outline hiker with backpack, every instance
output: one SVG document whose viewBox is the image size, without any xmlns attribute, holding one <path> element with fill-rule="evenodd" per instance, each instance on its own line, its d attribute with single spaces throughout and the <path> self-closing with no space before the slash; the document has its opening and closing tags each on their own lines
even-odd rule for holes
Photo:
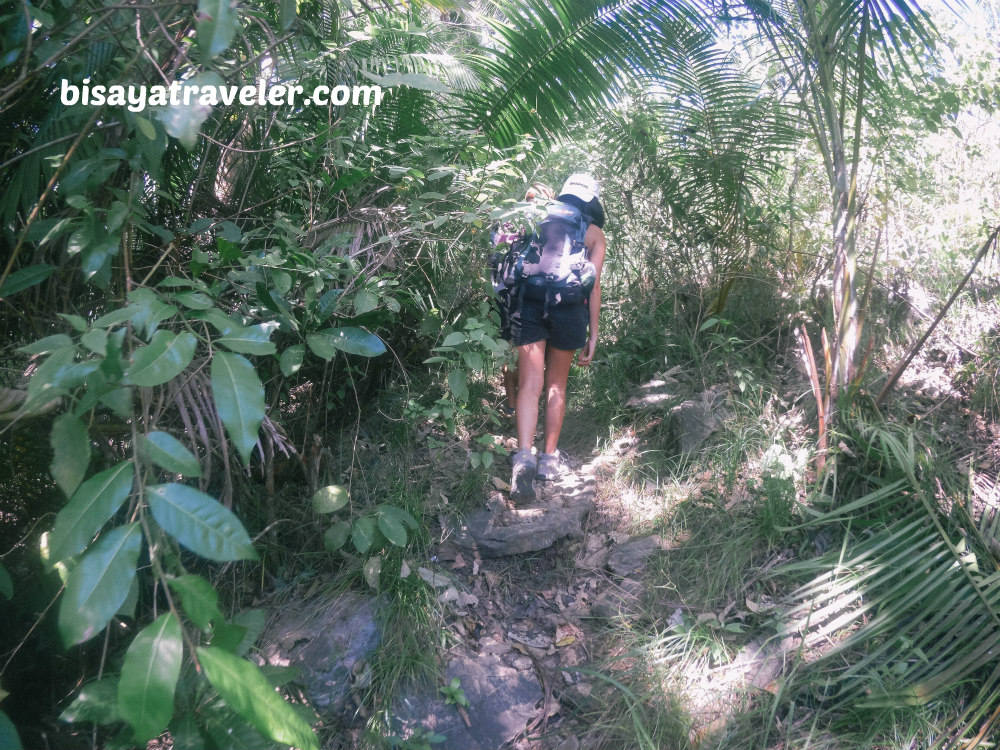
<svg viewBox="0 0 1000 750">
<path fill-rule="evenodd" d="M 550 203 L 535 232 L 513 242 L 505 255 L 498 260 L 494 273 L 494 286 L 509 329 L 510 340 L 518 353 L 516 412 L 518 450 L 512 458 L 511 499 L 534 498 L 533 482 L 536 477 L 543 481 L 555 479 L 562 470 L 558 442 L 565 411 L 568 373 L 574 357 L 579 350 L 579 366 L 589 366 L 597 344 L 600 301 L 600 276 L 605 256 L 604 211 L 598 199 L 599 187 L 589 174 L 573 174 L 567 180 L 554 203 Z M 538 402 L 544 388 L 546 399 L 543 452 L 536 458 L 532 451 L 538 418 Z"/>
<path fill-rule="evenodd" d="M 525 236 L 524 230 L 510 222 L 497 225 L 491 236 L 491 243 L 495 252 L 491 262 L 491 271 L 496 278 L 496 266 L 511 247 Z M 511 417 L 515 414 L 518 380 L 518 370 L 516 358 L 512 364 L 503 366 L 501 373 L 505 391 L 506 403 L 503 408 L 504 413 Z M 526 192 L 524 202 L 530 204 L 537 200 L 550 201 L 555 199 L 555 194 L 552 188 L 542 183 L 536 182 L 531 185 Z M 511 343 L 510 323 L 506 304 L 497 304 L 501 323 L 500 337 Z"/>
</svg>

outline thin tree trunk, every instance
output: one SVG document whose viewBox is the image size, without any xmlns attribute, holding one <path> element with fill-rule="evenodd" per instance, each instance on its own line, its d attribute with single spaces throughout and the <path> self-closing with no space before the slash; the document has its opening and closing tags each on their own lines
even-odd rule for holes
<svg viewBox="0 0 1000 750">
<path fill-rule="evenodd" d="M 978 265 L 996 241 L 1000 233 L 1000 226 L 997 226 L 992 232 L 980 249 L 969 270 L 960 282 L 928 329 L 914 345 L 893 372 L 875 401 L 876 406 L 881 405 L 886 397 L 893 388 L 902 374 L 920 349 L 936 328 L 971 277 Z"/>
</svg>

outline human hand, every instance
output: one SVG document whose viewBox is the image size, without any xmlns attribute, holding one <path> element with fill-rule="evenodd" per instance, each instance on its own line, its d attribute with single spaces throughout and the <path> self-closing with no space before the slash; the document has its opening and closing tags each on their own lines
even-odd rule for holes
<svg viewBox="0 0 1000 750">
<path fill-rule="evenodd" d="M 586 367 L 590 364 L 594 356 L 597 341 L 596 337 L 590 337 L 584 347 L 580 352 L 578 360 L 579 366 Z"/>
</svg>

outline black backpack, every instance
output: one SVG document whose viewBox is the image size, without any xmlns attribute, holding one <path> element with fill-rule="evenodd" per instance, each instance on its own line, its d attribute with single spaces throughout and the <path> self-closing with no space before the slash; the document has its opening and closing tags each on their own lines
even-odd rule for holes
<svg viewBox="0 0 1000 750">
<path fill-rule="evenodd" d="M 537 224 L 537 231 L 515 238 L 505 251 L 501 247 L 491 260 L 491 280 L 501 306 L 511 307 L 524 298 L 545 301 L 546 312 L 551 304 L 578 304 L 588 299 L 596 278 L 594 266 L 587 260 L 584 239 L 590 221 L 576 207 L 556 200 L 548 205 L 545 218 Z"/>
</svg>

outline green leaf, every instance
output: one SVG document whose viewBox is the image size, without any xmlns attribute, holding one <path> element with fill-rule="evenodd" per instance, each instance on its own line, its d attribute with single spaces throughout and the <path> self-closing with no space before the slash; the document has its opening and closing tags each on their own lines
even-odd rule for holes
<svg viewBox="0 0 1000 750">
<path fill-rule="evenodd" d="M 238 16 L 236 10 L 236 3 L 231 0 L 199 0 L 197 15 L 198 21 L 196 38 L 200 48 L 210 59 L 219 55 L 229 47 L 238 27 Z"/>
<path fill-rule="evenodd" d="M 5 298 L 45 281 L 56 268 L 49 264 L 38 264 L 20 270 L 10 274 L 0 289 L 0 298 Z"/>
<path fill-rule="evenodd" d="M 192 290 L 184 290 L 173 294 L 172 298 L 188 309 L 197 310 L 203 310 L 212 308 L 214 304 L 210 298 L 205 294 L 201 292 Z"/>
<path fill-rule="evenodd" d="M 378 303 L 378 294 L 366 289 L 360 289 L 354 296 L 354 305 L 356 314 L 361 315 L 370 311 L 376 308 Z"/>
<path fill-rule="evenodd" d="M 162 733 L 174 713 L 174 693 L 182 665 L 183 649 L 181 626 L 174 613 L 167 612 L 139 632 L 126 652 L 118 687 L 118 712 L 133 728 L 135 741 L 140 744 L 145 743 Z"/>
<path fill-rule="evenodd" d="M 369 558 L 366 562 L 363 568 L 363 572 L 366 582 L 374 589 L 378 589 L 382 561 L 381 556 L 376 555 Z"/>
<path fill-rule="evenodd" d="M 407 540 L 407 533 L 405 528 L 398 519 L 390 515 L 380 513 L 378 516 L 378 526 L 383 535 L 392 543 L 400 547 L 405 547 Z"/>
<path fill-rule="evenodd" d="M 6 750 L 22 750 L 22 745 L 15 727 L 6 714 L 0 711 L 0 746 Z"/>
<path fill-rule="evenodd" d="M 279 365 L 282 373 L 285 377 L 289 377 L 299 371 L 303 362 L 305 351 L 305 345 L 301 344 L 295 344 L 285 349 L 279 357 Z"/>
<path fill-rule="evenodd" d="M 214 402 L 220 418 L 245 465 L 249 465 L 250 453 L 257 442 L 259 428 L 265 414 L 264 389 L 251 363 L 240 355 L 216 351 L 211 362 L 211 378 Z"/>
<path fill-rule="evenodd" d="M 243 632 L 241 639 L 235 648 L 234 653 L 239 656 L 245 655 L 255 644 L 265 628 L 267 621 L 267 615 L 265 611 L 260 609 L 249 609 L 236 614 L 231 620 L 232 625 L 240 628 Z"/>
<path fill-rule="evenodd" d="M 702 323 L 697 332 L 701 332 L 720 323 L 720 319 L 716 317 L 710 317 Z"/>
<path fill-rule="evenodd" d="M 474 351 L 467 351 L 462 354 L 463 360 L 468 367 L 475 372 L 482 372 L 484 365 L 484 360 L 481 353 Z"/>
<path fill-rule="evenodd" d="M 258 559 L 253 546 L 242 524 L 236 516 L 215 499 L 193 488 L 177 483 L 147 486 L 147 495 L 153 515 L 159 525 L 187 548 L 208 559 L 218 561 L 230 561 L 244 559 Z"/>
<path fill-rule="evenodd" d="M 459 331 L 455 331 L 448 334 L 442 343 L 442 346 L 452 347 L 465 342 L 467 338 L 465 333 Z"/>
<path fill-rule="evenodd" d="M 106 330 L 98 328 L 88 331 L 81 336 L 80 341 L 85 347 L 94 353 L 103 356 L 107 353 L 108 334 Z"/>
<path fill-rule="evenodd" d="M 53 459 L 50 470 L 58 485 L 68 497 L 72 496 L 85 475 L 90 461 L 91 449 L 86 427 L 80 420 L 71 414 L 63 414 L 54 420 L 50 436 L 50 440 L 53 451 Z"/>
<path fill-rule="evenodd" d="M 27 409 L 29 405 L 38 405 L 63 394 L 69 389 L 79 385 L 101 365 L 98 359 L 75 363 L 75 350 L 71 348 L 61 348 L 53 352 L 36 370 L 28 384 L 28 393 L 24 408 Z"/>
<path fill-rule="evenodd" d="M 324 546 L 328 551 L 335 552 L 344 546 L 351 532 L 351 524 L 347 521 L 340 521 L 328 529 L 324 534 Z"/>
<path fill-rule="evenodd" d="M 116 616 L 123 617 L 135 618 L 135 613 L 138 602 L 139 590 L 138 577 L 132 579 L 128 595 L 123 603 L 116 612 Z"/>
<path fill-rule="evenodd" d="M 269 322 L 249 327 L 237 327 L 214 342 L 224 346 L 229 350 L 243 354 L 254 354 L 261 355 L 272 354 L 276 352 L 276 345 L 269 341 L 269 336 L 277 324 L 273 322 Z"/>
<path fill-rule="evenodd" d="M 322 358 L 328 360 L 332 358 L 338 350 L 348 353 L 368 357 L 378 356 L 386 351 L 385 345 L 380 338 L 359 328 L 349 327 L 327 329 L 307 337 L 307 343 L 312 351 Z"/>
<path fill-rule="evenodd" d="M 469 397 L 469 393 L 467 385 L 467 375 L 464 370 L 456 369 L 449 372 L 448 377 L 448 382 L 449 388 L 456 399 L 463 402 L 467 401 Z"/>
<path fill-rule="evenodd" d="M 224 619 L 218 607 L 218 594 L 208 581 L 200 576 L 191 574 L 168 580 L 168 585 L 181 599 L 182 605 L 187 616 L 202 630 L 208 630 L 213 622 L 222 623 Z"/>
<path fill-rule="evenodd" d="M 319 490 L 312 496 L 312 507 L 315 512 L 324 514 L 336 512 L 345 506 L 349 500 L 349 496 L 347 490 L 340 486 L 336 485 L 330 485 Z"/>
<path fill-rule="evenodd" d="M 243 639 L 247 632 L 247 628 L 242 626 L 236 625 L 226 622 L 215 623 L 212 632 L 211 645 L 215 647 L 223 649 L 231 653 L 235 653 L 237 649 L 241 647 Z"/>
<path fill-rule="evenodd" d="M 31 344 L 17 349 L 16 351 L 30 355 L 50 353 L 58 349 L 67 349 L 73 347 L 73 341 L 67 334 L 56 334 L 39 340 Z"/>
<path fill-rule="evenodd" d="M 83 551 L 108 520 L 115 514 L 131 493 L 134 475 L 133 461 L 125 461 L 97 474 L 82 483 L 66 505 L 57 515 L 54 527 L 49 539 L 49 547 L 52 564 L 74 556 Z"/>
<path fill-rule="evenodd" d="M 120 720 L 117 701 L 118 677 L 106 677 L 87 684 L 82 687 L 79 694 L 60 716 L 60 720 L 73 723 L 84 722 L 94 722 L 100 724 L 110 724 Z"/>
<path fill-rule="evenodd" d="M 135 121 L 138 131 L 149 140 L 156 140 L 156 131 L 154 126 L 150 120 L 140 117 L 136 117 Z"/>
<path fill-rule="evenodd" d="M 200 104 L 200 94 L 188 95 L 185 104 L 185 89 L 197 86 L 202 93 L 208 88 L 225 86 L 223 79 L 216 72 L 202 72 L 182 82 L 177 102 L 158 110 L 156 115 L 162 123 L 166 133 L 178 139 L 189 152 L 197 145 L 201 126 L 212 112 L 212 106 Z M 207 4 L 225 8 L 225 19 L 231 19 L 235 25 L 235 10 L 230 9 L 230 0 L 208 0 Z M 202 42 L 206 38 L 205 34 L 212 35 L 213 31 L 202 32 L 206 22 L 199 22 L 197 33 L 199 44 L 204 51 L 205 46 Z M 223 44 L 222 49 L 228 46 L 228 40 L 223 40 L 220 35 L 216 44 Z M 224 23 L 222 28 L 236 28 L 228 23 Z M 200 5 L 205 4 L 207 0 L 201 0 Z M 211 22 L 213 29 L 218 26 Z"/>
<path fill-rule="evenodd" d="M 202 473 L 202 468 L 197 458 L 179 441 L 170 434 L 160 431 L 155 431 L 142 437 L 140 445 L 142 454 L 151 461 L 167 471 L 193 477 L 200 477 Z"/>
<path fill-rule="evenodd" d="M 126 374 L 124 383 L 142 386 L 155 386 L 165 383 L 180 374 L 191 363 L 197 343 L 197 338 L 191 333 L 186 331 L 176 335 L 168 331 L 160 330 L 155 333 L 149 345 L 141 347 L 134 352 L 131 366 Z"/>
<path fill-rule="evenodd" d="M 364 517 L 356 520 L 353 525 L 351 534 L 353 543 L 357 551 L 362 554 L 366 553 L 372 546 L 375 541 L 377 533 L 377 524 L 374 518 L 368 517 Z"/>
<path fill-rule="evenodd" d="M 292 25 L 296 19 L 297 7 L 297 0 L 280 0 L 279 20 L 282 31 L 287 31 Z"/>
<path fill-rule="evenodd" d="M 59 610 L 58 625 L 60 633 L 67 647 L 86 641 L 101 632 L 127 598 L 132 580 L 136 573 L 136 566 L 142 543 L 142 531 L 139 523 L 116 528 L 104 534 L 93 547 L 70 572 Z"/>
<path fill-rule="evenodd" d="M 0 595 L 9 600 L 13 598 L 13 581 L 7 569 L 0 562 Z"/>
<path fill-rule="evenodd" d="M 203 647 L 198 649 L 198 657 L 208 679 L 228 705 L 265 736 L 303 750 L 319 750 L 319 744 L 316 737 L 306 722 L 302 720 L 290 705 L 284 701 L 254 664 L 214 647 Z"/>
</svg>

